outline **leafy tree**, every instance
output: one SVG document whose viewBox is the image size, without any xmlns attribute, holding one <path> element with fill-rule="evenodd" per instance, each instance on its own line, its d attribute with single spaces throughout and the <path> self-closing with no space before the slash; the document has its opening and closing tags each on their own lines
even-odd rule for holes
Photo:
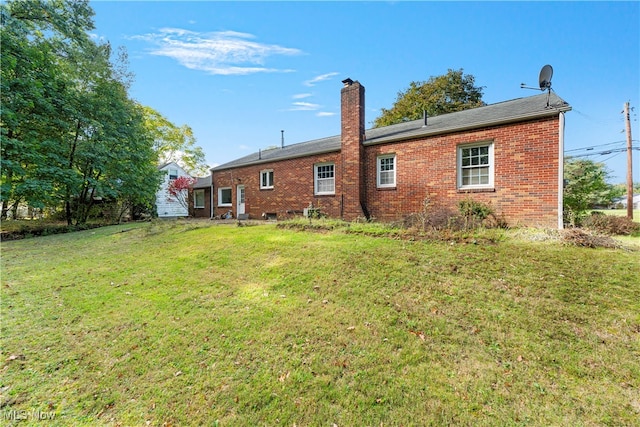
<svg viewBox="0 0 640 427">
<path fill-rule="evenodd" d="M 164 163 L 175 162 L 181 166 L 186 171 L 191 174 L 200 176 L 209 174 L 209 168 L 205 161 L 205 156 L 202 148 L 196 145 L 196 140 L 190 127 L 186 125 L 181 126 L 177 126 L 151 107 L 144 106 L 143 109 L 147 131 L 152 135 L 155 149 L 161 162 Z"/>
<path fill-rule="evenodd" d="M 482 98 L 482 87 L 475 86 L 475 76 L 463 73 L 463 69 L 457 70 L 448 69 L 447 74 L 435 77 L 430 77 L 428 81 L 416 82 L 411 82 L 407 90 L 398 94 L 395 102 L 391 109 L 382 108 L 381 115 L 374 120 L 374 127 L 381 127 L 422 118 L 423 111 L 432 116 L 474 108 L 484 105 Z"/>
<path fill-rule="evenodd" d="M 189 212 L 189 195 L 193 186 L 197 180 L 197 179 L 187 176 L 181 176 L 175 179 L 170 180 L 169 184 L 167 188 L 168 198 L 166 198 L 170 201 L 175 200 L 184 208 Z"/>
<path fill-rule="evenodd" d="M 563 198 L 564 202 L 564 214 L 565 222 L 571 225 L 575 226 L 579 225 L 586 215 L 588 210 L 600 206 L 607 206 L 611 204 L 614 199 L 622 194 L 615 186 L 607 183 L 610 173 L 605 167 L 604 163 L 598 163 L 590 160 L 575 158 L 569 158 L 565 160 L 564 169 L 564 173 L 565 185 Z"/>
<path fill-rule="evenodd" d="M 145 127 L 143 109 L 129 98 L 127 92 L 130 82 L 124 61 L 111 63 L 111 45 L 94 43 L 87 34 L 93 27 L 93 12 L 86 1 L 58 0 L 13 1 L 0 5 L 2 24 L 1 32 L 3 49 L 2 60 L 2 216 L 6 217 L 8 207 L 24 202 L 31 206 L 63 207 L 67 222 L 79 224 L 86 222 L 97 198 L 147 205 L 151 203 L 160 179 L 152 138 Z"/>
</svg>

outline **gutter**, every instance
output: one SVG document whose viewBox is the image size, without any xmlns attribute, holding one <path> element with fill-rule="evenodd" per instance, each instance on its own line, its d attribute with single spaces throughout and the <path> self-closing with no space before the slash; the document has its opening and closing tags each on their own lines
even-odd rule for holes
<svg viewBox="0 0 640 427">
<path fill-rule="evenodd" d="M 211 179 L 212 181 L 210 187 L 210 219 L 211 221 L 214 217 L 214 210 L 213 205 L 214 199 L 214 195 L 213 190 L 214 192 L 213 179 L 213 174 L 211 174 Z"/>
</svg>

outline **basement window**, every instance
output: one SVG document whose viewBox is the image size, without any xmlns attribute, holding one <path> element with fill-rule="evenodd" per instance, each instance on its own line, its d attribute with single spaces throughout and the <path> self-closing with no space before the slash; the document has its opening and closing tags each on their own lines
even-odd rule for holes
<svg viewBox="0 0 640 427">
<path fill-rule="evenodd" d="M 331 195 L 335 194 L 335 165 L 332 163 L 314 164 L 314 193 L 317 195 Z"/>
<path fill-rule="evenodd" d="M 484 142 L 481 143 L 458 146 L 457 166 L 458 184 L 458 189 L 485 189 L 494 187 L 494 167 L 493 142 Z"/>
<path fill-rule="evenodd" d="M 223 188 L 219 188 L 218 191 L 218 206 L 232 206 L 232 189 L 229 187 L 225 187 Z"/>
</svg>

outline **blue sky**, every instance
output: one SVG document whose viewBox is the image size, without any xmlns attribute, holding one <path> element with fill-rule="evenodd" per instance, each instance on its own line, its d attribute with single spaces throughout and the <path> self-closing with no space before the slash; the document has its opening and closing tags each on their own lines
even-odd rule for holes
<svg viewBox="0 0 640 427">
<path fill-rule="evenodd" d="M 192 129 L 211 167 L 280 143 L 283 129 L 285 145 L 340 134 L 340 82 L 347 77 L 360 81 L 366 88 L 366 121 L 368 129 L 382 108 L 390 108 L 400 91 L 404 91 L 411 81 L 421 81 L 459 69 L 476 77 L 476 86 L 483 86 L 484 102 L 495 103 L 540 93 L 520 87 L 521 82 L 536 87 L 541 66 L 552 64 L 554 71 L 551 88 L 574 108 L 567 114 L 565 140 L 567 153 L 599 153 L 588 158 L 605 162 L 614 176 L 612 182 L 626 181 L 626 152 L 614 152 L 625 147 L 623 104 L 630 101 L 634 147 L 639 147 L 640 83 L 640 2 L 253 2 L 91 1 L 95 13 L 95 35 L 127 50 L 135 81 L 131 89 L 132 98 L 155 109 L 177 125 L 188 124 Z M 640 181 L 640 151 L 634 151 L 634 181 Z M 578 149 L 596 147 L 589 152 Z"/>
</svg>

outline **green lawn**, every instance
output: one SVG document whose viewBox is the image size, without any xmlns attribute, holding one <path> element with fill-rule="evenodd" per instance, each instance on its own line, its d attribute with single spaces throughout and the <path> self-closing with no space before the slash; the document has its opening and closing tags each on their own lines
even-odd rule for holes
<svg viewBox="0 0 640 427">
<path fill-rule="evenodd" d="M 521 425 L 544 426 L 638 425 L 640 415 L 640 251 L 573 248 L 554 241 L 529 241 L 506 234 L 498 241 L 467 239 L 468 243 L 432 242 L 369 236 L 341 231 L 307 232 L 276 228 L 273 224 L 256 226 L 214 225 L 210 222 L 164 222 L 119 226 L 2 243 L 1 415 L 10 425 L 17 414 L 27 419 L 19 425 L 226 426 L 366 426 Z M 37 421 L 43 413 L 54 421 Z"/>
</svg>

